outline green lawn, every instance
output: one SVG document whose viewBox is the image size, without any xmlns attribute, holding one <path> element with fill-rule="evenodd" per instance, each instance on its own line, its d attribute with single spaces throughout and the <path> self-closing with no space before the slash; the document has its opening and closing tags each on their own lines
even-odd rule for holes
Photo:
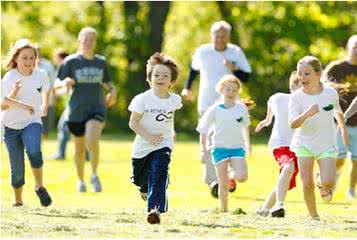
<svg viewBox="0 0 357 240">
<path fill-rule="evenodd" d="M 169 213 L 162 215 L 162 225 L 152 226 L 146 223 L 146 202 L 142 201 L 135 187 L 130 182 L 131 168 L 130 153 L 132 144 L 131 140 L 117 140 L 120 136 L 104 137 L 101 146 L 102 150 L 100 172 L 104 193 L 89 193 L 81 194 L 76 192 L 76 181 L 74 164 L 71 153 L 66 161 L 46 160 L 44 165 L 46 185 L 53 198 L 53 205 L 48 208 L 42 208 L 34 192 L 34 183 L 27 159 L 26 163 L 26 184 L 24 190 L 25 207 L 19 208 L 12 208 L 13 195 L 10 183 L 10 173 L 6 150 L 2 143 L 1 164 L 1 198 L 2 202 L 1 231 L 2 237 L 32 238 L 43 237 L 80 237 L 87 238 L 148 237 L 161 238 L 166 237 L 177 238 L 181 237 L 222 238 L 289 237 L 357 237 L 357 201 L 347 201 L 344 194 L 347 187 L 347 171 L 350 164 L 345 165 L 345 171 L 333 200 L 330 204 L 322 203 L 321 198 L 317 195 L 318 209 L 322 221 L 309 220 L 303 199 L 300 178 L 297 188 L 288 193 L 286 206 L 288 215 L 283 219 L 276 219 L 257 216 L 255 212 L 273 187 L 277 178 L 278 168 L 265 144 L 253 144 L 253 156 L 248 160 L 249 170 L 249 178 L 246 183 L 238 185 L 236 193 L 230 194 L 230 213 L 221 214 L 217 211 L 218 201 L 211 197 L 206 186 L 202 181 L 202 170 L 198 155 L 198 142 L 177 142 L 170 167 L 169 204 Z M 49 140 L 43 143 L 43 151 L 45 158 L 53 154 L 56 144 L 54 140 Z M 248 215 L 239 215 L 233 211 L 238 208 L 243 208 Z M 89 179 L 90 167 L 87 162 L 86 167 L 87 172 L 86 179 Z M 73 153 L 72 141 L 68 152 Z"/>
</svg>

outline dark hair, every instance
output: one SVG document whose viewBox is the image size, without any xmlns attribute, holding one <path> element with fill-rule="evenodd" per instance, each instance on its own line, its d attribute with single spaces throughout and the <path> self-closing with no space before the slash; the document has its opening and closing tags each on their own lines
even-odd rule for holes
<svg viewBox="0 0 357 240">
<path fill-rule="evenodd" d="M 58 49 L 55 53 L 55 55 L 61 58 L 62 59 L 64 59 L 69 55 L 65 50 L 61 49 L 59 51 Z"/>
<path fill-rule="evenodd" d="M 160 64 L 167 66 L 170 70 L 171 74 L 171 82 L 175 82 L 177 78 L 178 74 L 178 68 L 176 64 L 172 59 L 171 57 L 162 53 L 156 52 L 151 56 L 147 62 L 146 69 L 147 81 L 149 82 L 151 81 L 152 73 L 154 66 Z"/>
</svg>

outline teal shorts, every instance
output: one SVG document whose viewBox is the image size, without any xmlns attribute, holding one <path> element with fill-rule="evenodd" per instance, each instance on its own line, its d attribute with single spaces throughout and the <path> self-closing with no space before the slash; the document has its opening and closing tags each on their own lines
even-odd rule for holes
<svg viewBox="0 0 357 240">
<path fill-rule="evenodd" d="M 304 147 L 299 147 L 295 149 L 294 150 L 295 154 L 298 158 L 301 157 L 305 157 L 314 158 L 317 160 L 323 159 L 326 158 L 336 158 L 337 156 L 337 151 L 334 149 L 330 149 L 324 152 L 318 154 L 314 154 L 309 151 L 309 150 Z"/>
<path fill-rule="evenodd" d="M 226 160 L 230 158 L 245 158 L 245 150 L 242 148 L 236 148 L 232 149 L 224 148 L 218 148 L 214 147 L 211 151 L 212 155 L 212 163 L 215 165 L 219 164 L 221 162 Z"/>
</svg>

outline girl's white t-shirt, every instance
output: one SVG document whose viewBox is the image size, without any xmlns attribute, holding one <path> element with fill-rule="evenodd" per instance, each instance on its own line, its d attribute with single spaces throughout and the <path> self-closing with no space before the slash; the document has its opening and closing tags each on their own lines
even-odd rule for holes
<svg viewBox="0 0 357 240">
<path fill-rule="evenodd" d="M 212 106 L 205 112 L 203 116 L 200 120 L 198 125 L 196 129 L 199 133 L 207 135 L 211 131 L 213 131 L 213 147 L 233 149 L 234 148 L 244 148 L 243 132 L 243 128 L 250 125 L 250 121 L 247 107 L 241 103 L 236 103 L 233 107 L 229 108 L 225 108 L 223 104 L 216 104 Z"/>
<path fill-rule="evenodd" d="M 166 147 L 173 149 L 174 141 L 174 112 L 182 107 L 181 98 L 178 94 L 169 93 L 169 98 L 165 99 L 162 99 L 155 95 L 152 89 L 151 89 L 134 97 L 129 106 L 129 111 L 138 113 L 143 115 L 140 121 L 140 125 L 147 131 L 152 134 L 163 134 L 163 141 L 158 145 L 154 146 L 140 136 L 136 135 L 133 148 L 132 157 L 135 158 L 142 158 L 154 151 Z"/>
<path fill-rule="evenodd" d="M 293 130 L 290 128 L 288 120 L 289 110 L 289 101 L 291 94 L 281 93 L 276 93 L 270 97 L 268 101 L 268 105 L 270 108 L 274 116 L 274 123 L 273 127 L 269 141 L 269 148 L 273 150 L 273 149 L 278 148 L 284 146 L 290 146 L 291 141 L 293 134 Z"/>
<path fill-rule="evenodd" d="M 7 72 L 4 76 L 1 82 L 1 100 L 2 100 L 9 95 L 16 81 L 21 79 L 21 87 L 15 99 L 30 105 L 34 107 L 34 113 L 33 115 L 28 111 L 22 108 L 16 107 L 11 107 L 8 109 L 3 111 L 2 120 L 2 124 L 6 127 L 14 129 L 22 129 L 32 123 L 42 123 L 41 119 L 41 115 L 42 109 L 41 110 L 42 97 L 41 93 L 49 91 L 50 86 L 50 82 L 47 74 L 44 70 L 38 69 L 34 69 L 31 75 L 25 76 L 19 73 L 16 68 Z"/>
<path fill-rule="evenodd" d="M 319 108 L 319 112 L 313 116 L 306 119 L 302 126 L 296 129 L 295 129 L 291 144 L 291 147 L 293 151 L 300 147 L 304 147 L 312 153 L 316 155 L 323 153 L 325 151 L 332 149 L 336 149 L 336 128 L 334 122 L 334 115 L 337 113 L 342 113 L 339 103 L 339 99 L 336 90 L 323 84 L 323 90 L 320 94 L 314 95 L 310 95 L 303 92 L 303 89 L 299 89 L 292 94 L 289 104 L 289 123 L 312 105 L 318 104 Z"/>
</svg>

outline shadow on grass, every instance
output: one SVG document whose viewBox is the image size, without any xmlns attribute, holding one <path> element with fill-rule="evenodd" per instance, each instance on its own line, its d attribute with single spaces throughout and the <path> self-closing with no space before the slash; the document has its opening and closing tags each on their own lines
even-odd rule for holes
<svg viewBox="0 0 357 240">
<path fill-rule="evenodd" d="M 226 229 L 231 228 L 240 228 L 243 227 L 239 224 L 227 225 L 218 224 L 214 223 L 196 223 L 190 222 L 186 220 L 184 220 L 181 224 L 181 225 L 185 226 L 200 227 L 213 228 L 222 228 Z"/>
</svg>

